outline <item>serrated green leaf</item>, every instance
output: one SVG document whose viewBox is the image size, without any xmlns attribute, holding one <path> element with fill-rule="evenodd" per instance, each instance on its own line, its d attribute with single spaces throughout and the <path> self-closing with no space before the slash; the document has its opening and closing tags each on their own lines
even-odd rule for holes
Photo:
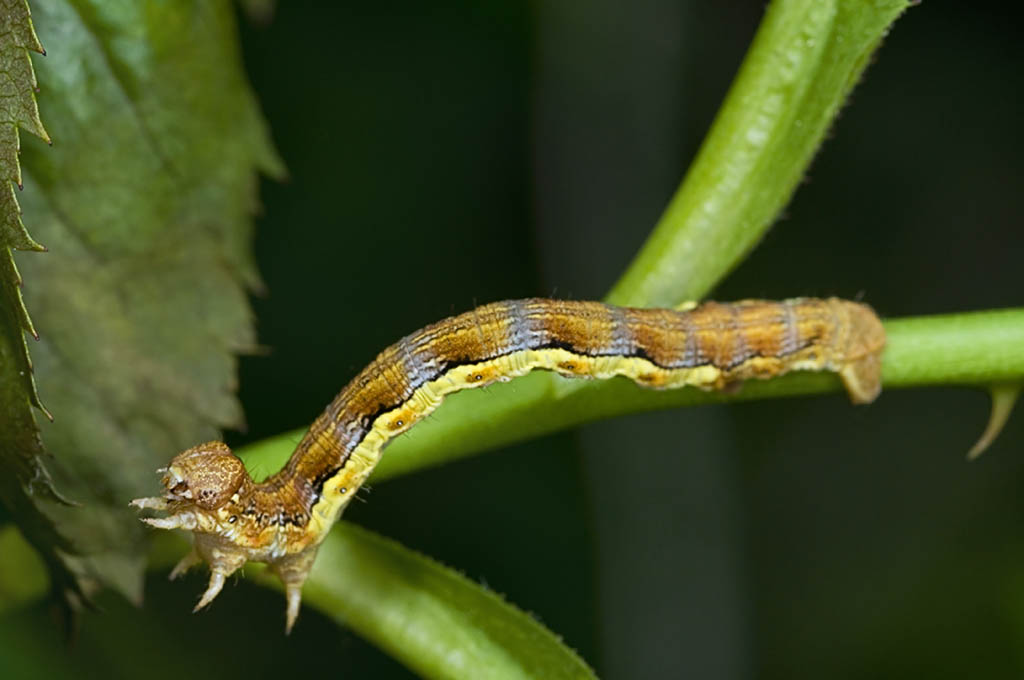
<svg viewBox="0 0 1024 680">
<path fill-rule="evenodd" d="M 21 211 L 14 192 L 14 185 L 22 186 L 22 177 L 18 156 L 20 152 L 19 130 L 25 130 L 49 142 L 49 137 L 41 122 L 35 96 L 37 85 L 29 50 L 44 54 L 33 27 L 28 6 L 25 0 L 4 0 L 0 5 L 0 72 L 5 76 L 0 79 L 0 285 L 3 289 L 2 304 L 7 310 L 3 331 L 8 341 L 17 351 L 16 366 L 22 387 L 37 406 L 38 399 L 32 379 L 31 367 L 23 332 L 35 333 L 20 294 L 21 282 L 11 253 L 11 249 L 42 251 L 43 247 L 30 236 L 21 219 Z"/>
<path fill-rule="evenodd" d="M 254 338 L 245 287 L 259 284 L 250 249 L 251 216 L 257 207 L 257 169 L 273 174 L 281 170 L 240 64 L 232 6 L 228 3 L 39 0 L 34 6 L 36 27 L 51 51 L 37 66 L 42 89 L 39 98 L 54 139 L 53 146 L 24 145 L 24 213 L 50 253 L 20 262 L 30 284 L 24 292 L 42 340 L 32 349 L 38 381 L 56 420 L 42 425 L 35 449 L 51 453 L 56 487 L 80 504 L 71 508 L 33 496 L 28 500 L 52 522 L 51 533 L 26 520 L 25 508 L 14 506 L 11 514 L 47 561 L 69 571 L 79 587 L 112 586 L 134 601 L 140 599 L 145 534 L 124 500 L 153 489 L 153 470 L 179 450 L 243 421 L 235 396 L 235 353 L 253 347 Z M 27 436 L 30 430 L 5 425 L 5 432 Z"/>
<path fill-rule="evenodd" d="M 56 554 L 71 548 L 37 506 L 36 502 L 65 503 L 54 487 L 33 411 L 33 405 L 49 416 L 39 399 L 25 333 L 37 336 L 22 297 L 22 280 L 13 257 L 13 250 L 41 251 L 46 249 L 30 236 L 23 223 L 13 185 L 22 186 L 22 174 L 19 162 L 20 130 L 26 130 L 49 143 L 50 139 L 41 122 L 35 96 L 37 85 L 29 50 L 44 53 L 33 27 L 28 6 L 24 0 L 4 0 L 0 5 L 0 85 L 0 419 L 0 499 L 19 520 L 37 546 L 49 548 L 48 560 L 57 576 L 57 587 L 74 593 L 75 586 L 61 566 Z"/>
</svg>

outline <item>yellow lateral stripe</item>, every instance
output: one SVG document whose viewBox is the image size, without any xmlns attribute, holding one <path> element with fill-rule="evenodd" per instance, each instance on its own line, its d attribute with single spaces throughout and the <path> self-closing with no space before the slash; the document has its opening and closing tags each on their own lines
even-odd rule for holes
<svg viewBox="0 0 1024 680">
<path fill-rule="evenodd" d="M 313 507 L 313 515 L 318 518 L 317 526 L 310 526 L 306 533 L 322 538 L 323 527 L 332 525 L 353 496 L 352 491 L 360 486 L 376 465 L 386 445 L 436 409 L 447 395 L 467 389 L 472 389 L 515 378 L 534 370 L 550 370 L 569 377 L 604 379 L 621 376 L 629 378 L 643 386 L 658 389 L 672 389 L 687 386 L 709 389 L 723 388 L 730 375 L 742 375 L 753 367 L 756 373 L 769 372 L 777 374 L 784 369 L 777 358 L 753 358 L 726 372 L 711 365 L 677 369 L 664 369 L 643 358 L 614 356 L 592 357 L 574 353 L 564 349 L 541 349 L 516 352 L 488 361 L 456 367 L 436 379 L 421 386 L 405 401 L 373 421 L 370 431 L 363 440 L 352 452 L 348 460 L 338 473 L 325 482 L 321 499 Z M 789 370 L 820 370 L 825 357 L 819 353 L 819 358 L 812 360 L 796 357 L 789 363 Z M 769 362 L 771 367 L 758 371 L 757 366 Z"/>
</svg>

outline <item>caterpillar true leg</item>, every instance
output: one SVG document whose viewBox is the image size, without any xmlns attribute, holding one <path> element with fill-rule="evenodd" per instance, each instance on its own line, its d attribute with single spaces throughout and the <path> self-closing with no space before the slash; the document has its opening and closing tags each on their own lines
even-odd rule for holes
<svg viewBox="0 0 1024 680">
<path fill-rule="evenodd" d="M 166 529 L 192 529 L 186 518 L 175 515 L 164 518 L 141 518 L 143 522 L 155 528 Z"/>
<path fill-rule="evenodd" d="M 140 509 L 167 510 L 167 502 L 166 498 L 160 497 L 149 497 L 147 498 L 141 498 L 131 501 L 130 505 Z"/>
</svg>

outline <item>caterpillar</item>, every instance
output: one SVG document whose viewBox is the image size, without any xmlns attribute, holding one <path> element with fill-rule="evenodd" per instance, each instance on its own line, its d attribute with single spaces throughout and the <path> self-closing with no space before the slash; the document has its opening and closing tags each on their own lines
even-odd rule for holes
<svg viewBox="0 0 1024 680">
<path fill-rule="evenodd" d="M 775 301 L 747 300 L 729 304 L 709 302 L 677 310 L 626 308 L 596 302 L 531 299 L 491 303 L 427 326 L 384 350 L 338 394 L 311 426 L 282 470 L 260 483 L 253 482 L 240 459 L 222 442 L 208 442 L 183 451 L 161 470 L 164 495 L 131 501 L 136 508 L 165 511 L 167 516 L 141 518 L 154 528 L 189 530 L 194 535 L 193 548 L 170 572 L 173 579 L 201 561 L 209 565 L 212 576 L 194 611 L 204 608 L 219 594 L 227 577 L 249 561 L 267 562 L 284 584 L 286 593 L 286 633 L 291 631 L 299 612 L 302 586 L 313 564 L 319 544 L 376 465 L 386 444 L 437 408 L 447 394 L 513 379 L 538 368 L 568 377 L 604 379 L 622 375 L 647 388 L 668 389 L 692 386 L 707 390 L 723 389 L 748 379 L 766 379 L 796 370 L 837 371 L 853 403 L 871 403 L 880 392 L 880 358 L 886 340 L 881 322 L 868 305 L 836 298 Z"/>
</svg>

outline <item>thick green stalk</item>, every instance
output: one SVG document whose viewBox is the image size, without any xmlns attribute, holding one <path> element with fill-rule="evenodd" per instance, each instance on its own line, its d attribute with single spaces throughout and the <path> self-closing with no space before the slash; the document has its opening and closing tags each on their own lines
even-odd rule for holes
<svg viewBox="0 0 1024 680">
<path fill-rule="evenodd" d="M 389 540 L 347 522 L 340 522 L 320 548 L 314 571 L 304 588 L 304 599 L 339 623 L 360 631 L 370 641 L 423 677 L 457 680 L 461 678 L 514 679 L 544 678 L 559 679 L 580 679 L 596 677 L 584 661 L 538 621 L 505 601 L 501 596 L 434 561 Z M 265 572 L 262 581 L 280 589 L 278 579 Z"/>
<path fill-rule="evenodd" d="M 753 248 L 790 199 L 837 114 L 891 23 L 911 4 L 905 0 L 777 0 L 771 4 L 718 115 L 690 169 L 646 243 L 608 296 L 608 301 L 619 305 L 672 306 L 683 300 L 703 298 Z"/>
</svg>

